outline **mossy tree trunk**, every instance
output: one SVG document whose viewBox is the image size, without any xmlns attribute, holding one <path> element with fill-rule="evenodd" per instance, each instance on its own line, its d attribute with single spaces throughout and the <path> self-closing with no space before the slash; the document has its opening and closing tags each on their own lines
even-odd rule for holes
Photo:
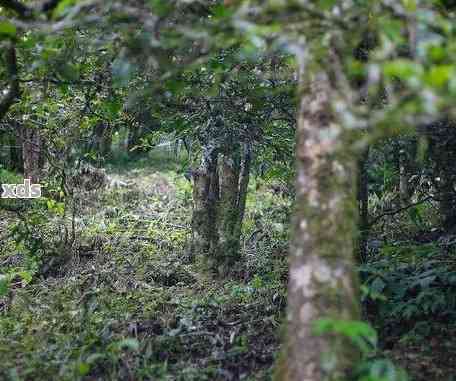
<svg viewBox="0 0 456 381">
<path fill-rule="evenodd" d="M 226 274 L 240 258 L 240 244 L 243 218 L 244 218 L 251 163 L 251 144 L 237 144 L 225 148 L 222 153 L 218 154 L 218 150 L 205 148 L 200 167 L 192 173 L 193 177 L 193 212 L 192 225 L 193 235 L 191 247 L 193 254 L 204 254 L 210 267 L 214 269 L 220 274 Z"/>
<path fill-rule="evenodd" d="M 356 219 L 356 158 L 347 151 L 349 142 L 343 129 L 335 123 L 331 110 L 331 85 L 327 73 L 321 72 L 312 74 L 306 73 L 301 69 L 301 100 L 297 133 L 297 161 L 296 206 L 294 222 L 294 235 L 290 250 L 290 266 L 288 300 L 288 334 L 285 351 L 285 365 L 281 372 L 280 380 L 295 381 L 315 381 L 344 380 L 357 356 L 357 352 L 347 341 L 336 335 L 315 335 L 313 325 L 321 318 L 340 320 L 358 320 L 359 316 L 354 257 L 354 242 Z"/>
<path fill-rule="evenodd" d="M 220 199 L 217 213 L 218 219 L 217 224 L 219 240 L 217 254 L 217 262 L 222 266 L 230 266 L 234 264 L 239 254 L 239 237 L 236 236 L 237 229 L 236 228 L 239 223 L 239 214 L 238 203 L 239 189 L 240 167 L 240 156 L 239 147 L 231 152 L 225 152 L 221 159 L 220 170 Z M 222 268 L 218 272 L 224 272 Z"/>
<path fill-rule="evenodd" d="M 208 144 L 203 150 L 201 161 L 199 168 L 193 171 L 193 203 L 192 226 L 192 239 L 190 251 L 193 256 L 200 254 L 211 256 L 214 252 L 218 241 L 216 228 L 217 212 L 216 208 L 218 201 L 218 193 L 219 183 L 217 169 L 218 153 L 214 146 Z"/>
</svg>

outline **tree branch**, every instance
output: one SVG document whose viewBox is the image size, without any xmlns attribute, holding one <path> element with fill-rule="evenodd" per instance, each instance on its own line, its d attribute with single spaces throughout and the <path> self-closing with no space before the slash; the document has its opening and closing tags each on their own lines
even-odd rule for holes
<svg viewBox="0 0 456 381">
<path fill-rule="evenodd" d="M 414 203 L 412 203 L 403 207 L 393 210 L 389 210 L 377 216 L 372 220 L 368 223 L 369 227 L 373 226 L 374 225 L 385 216 L 389 216 L 393 215 L 398 214 L 413 207 L 417 206 L 426 202 L 430 200 L 434 200 L 434 196 L 428 196 L 423 199 Z"/>
</svg>

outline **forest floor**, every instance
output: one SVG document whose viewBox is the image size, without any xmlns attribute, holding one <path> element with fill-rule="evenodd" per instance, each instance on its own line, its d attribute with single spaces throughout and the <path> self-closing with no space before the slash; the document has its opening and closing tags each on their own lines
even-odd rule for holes
<svg viewBox="0 0 456 381">
<path fill-rule="evenodd" d="M 286 298 L 288 223 L 292 202 L 279 194 L 274 194 L 266 184 L 254 181 L 248 200 L 241 262 L 230 279 L 219 279 L 205 270 L 199 259 L 191 261 L 184 249 L 190 237 L 191 185 L 178 171 L 177 164 L 149 159 L 155 163 L 110 169 L 111 186 L 107 191 L 85 196 L 76 216 L 76 238 L 71 247 L 62 246 L 62 217 L 57 216 L 45 223 L 29 221 L 28 229 L 16 229 L 14 234 L 34 239 L 41 254 L 35 258 L 31 248 L 23 243 L 16 244 L 8 236 L 16 216 L 5 213 L 0 220 L 0 264 L 2 272 L 19 274 L 8 298 L 0 298 L 0 380 L 271 380 L 273 366 L 279 349 Z M 431 340 L 403 341 L 405 336 L 380 332 L 381 340 L 388 343 L 383 353 L 407 369 L 414 380 L 452 381 L 456 360 L 455 331 L 443 330 Z"/>
<path fill-rule="evenodd" d="M 285 304 L 286 252 L 283 224 L 287 217 L 283 211 L 289 209 L 289 202 L 266 192 L 253 192 L 250 198 L 246 232 L 251 239 L 244 243 L 243 263 L 230 280 L 218 279 L 203 269 L 198 260 L 192 263 L 185 254 L 191 211 L 191 188 L 189 183 L 172 168 L 161 167 L 159 172 L 152 168 L 126 169 L 110 175 L 115 186 L 107 192 L 85 199 L 77 218 L 77 239 L 69 252 L 46 252 L 46 262 L 53 263 L 49 258 L 66 258 L 49 266 L 45 275 L 29 281 L 17 282 L 12 300 L 0 304 L 0 380 L 268 380 L 279 345 L 281 319 Z M 24 266 L 23 247 L 10 244 L 3 245 L 0 260 L 11 268 Z M 262 226 L 261 232 L 258 224 L 269 224 L 267 220 L 257 221 L 264 214 L 276 216 L 274 226 Z M 55 232 L 55 222 L 51 222 L 45 240 L 59 234 Z M 0 233 L 5 238 L 6 223 Z"/>
</svg>

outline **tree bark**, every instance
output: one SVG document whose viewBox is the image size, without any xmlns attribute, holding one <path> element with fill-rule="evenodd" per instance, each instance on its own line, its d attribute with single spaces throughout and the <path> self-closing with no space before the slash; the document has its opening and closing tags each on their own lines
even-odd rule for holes
<svg viewBox="0 0 456 381">
<path fill-rule="evenodd" d="M 218 241 L 216 228 L 217 214 L 216 205 L 217 205 L 219 188 L 217 168 L 218 154 L 213 146 L 206 146 L 204 148 L 200 166 L 197 170 L 193 171 L 193 203 L 192 226 L 192 240 L 190 250 L 192 256 L 202 254 L 210 258 L 215 251 Z"/>
<path fill-rule="evenodd" d="M 248 187 L 250 182 L 250 176 L 252 157 L 252 147 L 250 142 L 243 144 L 243 156 L 241 164 L 241 170 L 239 184 L 238 209 L 239 207 L 239 219 L 240 223 L 238 224 L 239 232 L 239 238 L 241 234 L 242 224 L 244 218 L 248 191 Z"/>
<path fill-rule="evenodd" d="M 101 140 L 101 153 L 104 159 L 108 159 L 111 156 L 112 148 L 113 128 L 111 124 L 107 123 L 106 123 L 104 131 Z"/>
<path fill-rule="evenodd" d="M 309 74 L 301 68 L 300 83 L 301 98 L 297 134 L 297 160 L 296 207 L 294 221 L 294 234 L 290 249 L 290 267 L 288 297 L 288 334 L 285 351 L 286 364 L 279 379 L 290 381 L 321 381 L 345 379 L 357 355 L 356 350 L 344 339 L 336 335 L 328 334 L 316 336 L 312 327 L 319 318 L 326 318 L 341 320 L 357 320 L 359 316 L 354 257 L 354 238 L 356 214 L 356 185 L 355 176 L 356 160 L 353 154 L 347 153 L 348 140 L 342 128 L 335 123 L 331 110 L 331 87 L 328 75 L 324 72 Z"/>
<path fill-rule="evenodd" d="M 217 222 L 219 243 L 216 255 L 219 266 L 219 273 L 226 273 L 227 268 L 230 268 L 239 258 L 240 238 L 237 234 L 237 227 L 240 223 L 239 218 L 240 217 L 238 205 L 240 170 L 240 153 L 238 148 L 230 152 L 224 154 L 221 161 L 220 176 L 220 199 L 217 212 L 218 217 Z"/>
<path fill-rule="evenodd" d="M 23 155 L 22 150 L 22 142 L 19 131 L 19 126 L 18 128 L 16 124 L 16 132 L 12 132 L 10 135 L 10 166 L 12 170 L 23 173 L 24 169 Z"/>
<path fill-rule="evenodd" d="M 244 145 L 241 153 L 241 144 L 233 144 L 237 148 L 227 147 L 220 156 L 215 148 L 204 147 L 202 159 L 199 169 L 192 171 L 193 181 L 193 199 L 192 238 L 191 249 L 192 255 L 199 254 L 205 255 L 210 268 L 222 275 L 226 274 L 240 258 L 240 244 L 243 218 L 244 218 L 252 157 L 250 143 Z"/>
<path fill-rule="evenodd" d="M 456 169 L 454 164 L 456 160 L 456 141 L 455 124 L 446 119 L 429 126 L 426 132 L 430 139 L 430 155 L 434 163 L 435 168 L 434 170 L 439 180 L 435 182 L 437 193 L 437 197 L 439 200 L 440 213 L 442 217 L 442 227 L 445 232 L 450 233 L 456 232 L 456 192 L 455 188 L 456 180 Z"/>
<path fill-rule="evenodd" d="M 22 142 L 22 149 L 24 172 L 24 179 L 30 179 L 32 183 L 38 183 L 40 178 L 41 139 L 38 129 L 28 128 L 26 126 L 22 126 L 22 134 L 21 138 Z"/>
</svg>

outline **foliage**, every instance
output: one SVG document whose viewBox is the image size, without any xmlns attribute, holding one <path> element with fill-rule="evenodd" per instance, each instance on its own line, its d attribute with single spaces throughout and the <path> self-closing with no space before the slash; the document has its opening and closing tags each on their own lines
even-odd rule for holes
<svg viewBox="0 0 456 381">
<path fill-rule="evenodd" d="M 366 163 L 368 218 L 363 227 L 370 256 L 360 267 L 365 314 L 379 331 L 379 348 L 371 327 L 361 322 L 320 320 L 319 332 L 340 334 L 357 343 L 366 357 L 387 347 L 440 333 L 454 319 L 456 274 L 452 257 L 452 227 L 441 221 L 451 220 L 454 204 L 454 155 L 455 41 L 454 4 L 450 1 L 268 1 L 197 0 L 71 1 L 3 1 L 0 10 L 0 184 L 21 182 L 25 168 L 14 161 L 27 156 L 27 131 L 40 135 L 40 172 L 46 195 L 38 202 L 0 200 L 0 283 L 0 354 L 6 365 L 0 372 L 2 378 L 65 379 L 161 379 L 171 375 L 185 379 L 267 378 L 278 343 L 277 330 L 285 304 L 286 259 L 292 210 L 296 113 L 302 94 L 296 91 L 298 79 L 322 70 L 332 79 L 331 108 L 335 116 L 334 125 L 353 134 L 353 146 L 341 148 L 352 156 L 369 148 Z M 192 174 L 209 140 L 226 151 L 241 142 L 251 144 L 254 156 L 241 244 L 242 254 L 229 281 L 212 280 L 183 251 L 191 236 Z M 377 353 L 358 369 L 362 380 L 404 380 L 404 375 Z M 93 185 L 82 179 L 89 171 L 101 178 L 89 191 L 77 184 Z M 112 171 L 104 178 L 103 166 Z M 296 66 L 306 69 L 295 75 Z"/>
<path fill-rule="evenodd" d="M 361 271 L 364 281 L 363 289 L 365 293 L 363 297 L 368 313 L 383 330 L 387 327 L 397 333 L 412 331 L 418 326 L 425 327 L 422 323 L 429 321 L 449 321 L 453 320 L 456 303 L 455 295 L 456 275 L 455 269 L 451 261 L 443 260 L 438 248 L 433 244 L 414 246 L 403 245 L 382 247 L 380 258 L 361 267 Z M 425 336 L 431 334 L 430 326 L 426 326 L 429 330 L 421 331 Z"/>
</svg>

